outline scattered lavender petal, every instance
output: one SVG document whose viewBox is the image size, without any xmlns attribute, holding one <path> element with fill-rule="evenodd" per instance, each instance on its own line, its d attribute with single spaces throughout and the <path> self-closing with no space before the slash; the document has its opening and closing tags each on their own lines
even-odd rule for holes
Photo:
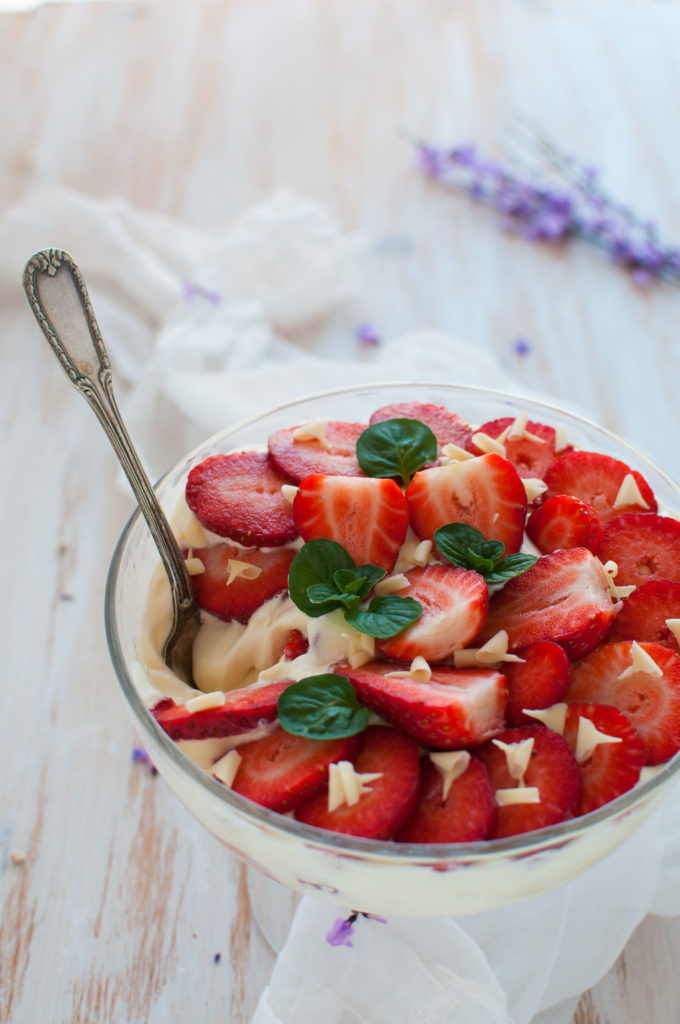
<svg viewBox="0 0 680 1024">
<path fill-rule="evenodd" d="M 213 961 L 216 964 L 220 962 L 221 958 L 221 954 L 222 953 L 218 952 L 214 954 Z"/>
<path fill-rule="evenodd" d="M 369 346 L 377 346 L 381 339 L 380 334 L 376 325 L 370 322 L 362 322 L 355 328 L 355 335 L 357 339 L 362 345 Z"/>
<path fill-rule="evenodd" d="M 354 947 L 351 938 L 354 930 L 353 926 L 353 922 L 356 918 L 352 914 L 348 919 L 337 918 L 326 936 L 326 942 L 332 946 L 341 946 Z"/>
<path fill-rule="evenodd" d="M 513 351 L 518 357 L 523 358 L 531 353 L 533 346 L 529 340 L 518 336 L 512 343 L 512 347 Z"/>
<path fill-rule="evenodd" d="M 134 747 L 132 754 L 132 758 L 133 762 L 138 763 L 146 763 L 150 764 L 151 760 L 149 754 L 144 748 L 140 747 Z"/>
</svg>

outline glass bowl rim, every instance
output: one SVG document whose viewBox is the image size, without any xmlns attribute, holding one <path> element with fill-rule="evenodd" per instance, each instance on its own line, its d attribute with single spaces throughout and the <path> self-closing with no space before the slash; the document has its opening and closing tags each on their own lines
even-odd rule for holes
<svg viewBox="0 0 680 1024">
<path fill-rule="evenodd" d="M 609 821 L 625 816 L 632 807 L 658 789 L 680 769 L 680 752 L 654 769 L 654 774 L 628 791 L 594 811 L 544 828 L 503 838 L 451 843 L 400 843 L 352 836 L 312 827 L 252 802 L 220 783 L 182 751 L 157 723 L 142 700 L 127 665 L 118 633 L 114 598 L 127 542 L 142 513 L 138 506 L 128 520 L 114 549 L 107 576 L 105 592 L 105 629 L 109 653 L 120 687 L 137 729 L 161 747 L 176 769 L 227 809 L 235 811 L 261 825 L 309 845 L 350 856 L 394 861 L 401 865 L 458 860 L 491 861 L 504 854 L 528 856 L 554 843 L 571 840 L 584 831 L 592 832 Z M 340 387 L 306 394 L 283 402 L 245 418 L 203 440 L 165 472 L 153 486 L 156 491 L 182 466 L 187 466 L 199 452 L 266 417 L 304 403 L 370 390 L 434 388 L 465 395 L 516 403 L 524 401 L 552 415 L 567 417 L 583 428 L 593 430 L 651 467 L 680 498 L 680 486 L 651 458 L 613 432 L 582 415 L 531 395 L 472 385 L 448 384 L 432 381 L 387 380 Z"/>
</svg>

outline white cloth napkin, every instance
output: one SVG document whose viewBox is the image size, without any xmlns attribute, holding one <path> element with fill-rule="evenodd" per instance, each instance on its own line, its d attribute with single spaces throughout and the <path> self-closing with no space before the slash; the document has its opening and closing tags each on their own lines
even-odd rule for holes
<svg viewBox="0 0 680 1024">
<path fill-rule="evenodd" d="M 365 380 L 442 380 L 524 390 L 494 359 L 480 349 L 433 332 L 412 334 L 358 354 L 356 346 L 331 359 L 309 350 L 309 324 L 315 321 L 319 349 L 333 309 L 359 287 L 362 239 L 344 232 L 325 208 L 283 190 L 249 210 L 233 224 L 208 233 L 132 207 L 120 200 L 99 201 L 58 186 L 39 190 L 7 212 L 0 223 L 0 245 L 8 257 L 0 270 L 0 293 L 6 303 L 21 301 L 18 285 L 25 262 L 38 249 L 53 247 L 69 250 L 85 275 L 117 376 L 129 388 L 124 400 L 131 430 L 153 473 L 160 473 L 198 441 L 235 420 L 297 395 Z M 332 946 L 324 940 L 341 911 L 307 896 L 300 905 L 288 938 L 252 1024 L 471 1024 L 567 1024 L 580 992 L 594 984 L 609 968 L 646 913 L 680 914 L 680 808 L 668 801 L 640 831 L 605 860 L 559 888 L 513 907 L 460 919 L 357 919 L 350 946 Z"/>
</svg>

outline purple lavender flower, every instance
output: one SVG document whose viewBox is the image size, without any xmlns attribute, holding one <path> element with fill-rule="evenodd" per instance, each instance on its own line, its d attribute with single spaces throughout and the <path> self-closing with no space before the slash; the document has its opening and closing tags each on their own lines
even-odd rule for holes
<svg viewBox="0 0 680 1024">
<path fill-rule="evenodd" d="M 512 343 L 512 347 L 513 351 L 518 357 L 522 358 L 530 354 L 533 346 L 531 342 L 526 338 L 518 337 Z"/>
<path fill-rule="evenodd" d="M 363 322 L 358 324 L 355 330 L 355 335 L 360 344 L 369 347 L 373 347 L 379 345 L 381 338 L 379 331 L 376 325 L 370 322 Z"/>
<path fill-rule="evenodd" d="M 353 943 L 351 937 L 354 931 L 353 925 L 356 920 L 357 914 L 351 914 L 347 919 L 337 918 L 326 936 L 326 942 L 333 946 L 342 946 L 353 947 Z"/>
<path fill-rule="evenodd" d="M 148 753 L 144 748 L 140 747 L 133 748 L 132 757 L 133 762 L 138 763 L 151 763 L 150 757 Z"/>
</svg>

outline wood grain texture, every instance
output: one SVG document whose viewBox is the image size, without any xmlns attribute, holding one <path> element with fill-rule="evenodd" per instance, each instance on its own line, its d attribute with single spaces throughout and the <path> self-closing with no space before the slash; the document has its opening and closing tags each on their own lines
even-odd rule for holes
<svg viewBox="0 0 680 1024">
<path fill-rule="evenodd" d="M 680 475 L 677 423 L 680 291 L 664 285 L 641 292 L 598 254 L 578 245 L 552 251 L 500 234 L 489 212 L 440 190 L 415 173 L 406 133 L 444 144 L 471 139 L 495 151 L 512 116 L 522 111 L 569 149 L 602 166 L 611 191 L 660 221 L 670 240 L 680 238 L 680 196 L 676 187 L 680 25 L 679 5 L 497 0 L 493 3 L 392 0 L 332 0 L 226 0 L 220 3 L 112 3 L 53 6 L 0 17 L 1 208 L 54 180 L 97 197 L 117 196 L 207 229 L 223 224 L 281 183 L 330 205 L 347 229 L 362 228 L 367 244 L 361 293 L 300 341 L 325 353 L 356 355 L 353 330 L 359 320 L 372 319 L 386 338 L 425 326 L 475 340 L 527 385 L 583 408 Z M 252 915 L 245 869 L 197 825 L 147 767 L 130 761 L 135 738 L 118 695 L 104 642 L 101 610 L 107 564 L 132 502 L 118 487 L 115 463 L 89 411 L 69 387 L 30 318 L 18 288 L 3 284 L 0 391 L 3 473 L 0 531 L 6 541 L 0 619 L 3 624 L 0 807 L 0 1021 L 94 1024 L 247 1023 L 274 961 Z M 608 975 L 582 999 L 572 1024 L 677 1024 L 679 999 L 680 922 L 652 917 L 643 922 Z M 511 346 L 518 335 L 531 340 L 531 353 L 520 359 Z M 13 864 L 9 849 L 26 849 L 26 863 Z"/>
</svg>

